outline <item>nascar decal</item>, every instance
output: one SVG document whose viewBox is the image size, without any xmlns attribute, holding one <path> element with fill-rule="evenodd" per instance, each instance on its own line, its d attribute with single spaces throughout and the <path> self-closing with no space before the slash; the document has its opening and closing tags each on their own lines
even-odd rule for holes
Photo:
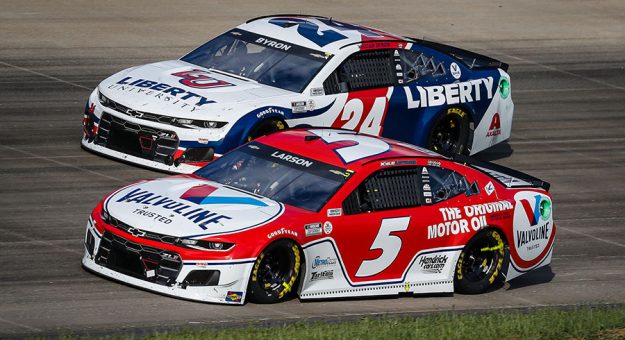
<svg viewBox="0 0 625 340">
<path fill-rule="evenodd" d="M 493 85 L 494 81 L 493 77 L 487 77 L 463 82 L 423 87 L 419 86 L 412 88 L 408 86 L 403 87 L 406 93 L 408 109 L 421 108 L 472 102 L 493 98 Z M 487 96 L 484 99 L 483 95 Z"/>
<path fill-rule="evenodd" d="M 342 109 L 330 127 L 336 128 L 340 128 L 357 131 L 368 134 L 375 135 L 380 135 L 382 132 L 382 127 L 388 108 L 389 99 L 394 88 L 383 88 L 350 92 Z"/>
<path fill-rule="evenodd" d="M 205 71 L 197 69 L 192 69 L 194 70 L 173 73 L 172 76 L 183 78 L 179 82 L 184 85 L 191 87 L 204 89 L 209 88 L 221 87 L 228 86 L 233 86 L 235 85 L 228 82 L 216 79 L 209 76 L 210 72 Z"/>
<path fill-rule="evenodd" d="M 516 252 L 521 261 L 515 261 L 516 264 L 524 267 L 530 267 L 542 260 L 547 253 L 555 235 L 554 230 L 552 214 L 551 201 L 548 196 L 535 192 L 520 192 L 515 195 L 516 205 L 514 215 L 514 229 L 513 233 L 514 241 L 513 245 Z"/>
</svg>

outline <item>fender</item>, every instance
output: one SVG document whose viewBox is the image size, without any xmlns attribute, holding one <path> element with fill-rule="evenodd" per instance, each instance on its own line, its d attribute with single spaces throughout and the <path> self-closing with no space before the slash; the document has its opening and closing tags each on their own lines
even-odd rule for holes
<svg viewBox="0 0 625 340">
<path fill-rule="evenodd" d="M 222 154 L 239 146 L 246 142 L 245 138 L 249 132 L 261 122 L 267 119 L 276 118 L 284 121 L 284 116 L 290 113 L 291 109 L 286 108 L 279 106 L 265 106 L 263 107 L 257 108 L 247 113 L 237 120 L 224 138 L 222 142 L 214 152 Z"/>
</svg>

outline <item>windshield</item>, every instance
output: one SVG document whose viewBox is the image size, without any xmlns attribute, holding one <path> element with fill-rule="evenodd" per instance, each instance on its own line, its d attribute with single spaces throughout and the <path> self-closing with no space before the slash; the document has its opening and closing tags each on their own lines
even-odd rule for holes
<svg viewBox="0 0 625 340">
<path fill-rule="evenodd" d="M 223 156 L 195 172 L 199 176 L 294 206 L 312 211 L 319 211 L 351 174 L 351 171 L 287 152 L 259 143 L 253 142 Z"/>
<path fill-rule="evenodd" d="M 324 53 L 242 30 L 235 29 L 220 36 L 208 42 L 180 59 L 184 61 L 207 68 L 219 70 L 251 79 L 263 84 L 301 93 L 312 79 L 331 56 Z"/>
</svg>

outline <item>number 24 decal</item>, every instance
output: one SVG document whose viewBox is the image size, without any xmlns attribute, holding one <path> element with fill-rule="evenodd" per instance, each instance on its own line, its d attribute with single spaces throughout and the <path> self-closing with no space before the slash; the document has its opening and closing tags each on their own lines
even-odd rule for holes
<svg viewBox="0 0 625 340">
<path fill-rule="evenodd" d="M 391 265 L 396 258 L 402 246 L 402 242 L 401 237 L 390 234 L 393 232 L 404 231 L 408 229 L 410 218 L 409 216 L 407 217 L 400 217 L 383 219 L 379 230 L 369 250 L 381 249 L 382 253 L 378 258 L 370 260 L 364 260 L 361 264 L 356 274 L 356 277 L 366 277 L 375 275 L 383 271 Z"/>
</svg>

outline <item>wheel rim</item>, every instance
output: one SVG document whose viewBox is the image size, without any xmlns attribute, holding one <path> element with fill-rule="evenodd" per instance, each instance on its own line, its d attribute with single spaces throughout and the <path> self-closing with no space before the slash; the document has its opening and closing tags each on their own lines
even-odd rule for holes
<svg viewBox="0 0 625 340">
<path fill-rule="evenodd" d="M 436 125 L 433 131 L 432 138 L 432 149 L 438 151 L 455 152 L 458 147 L 459 138 L 461 133 L 460 128 L 461 124 L 457 116 L 448 116 Z"/>
<path fill-rule="evenodd" d="M 491 276 L 497 268 L 501 256 L 501 252 L 503 248 L 503 243 L 491 237 L 488 237 L 477 241 L 471 248 L 466 250 L 462 262 L 462 275 L 468 280 L 474 282 L 480 282 L 485 278 Z"/>
<path fill-rule="evenodd" d="M 290 255 L 287 249 L 279 248 L 281 249 L 275 249 L 266 253 L 260 261 L 257 277 L 259 283 L 262 288 L 268 291 L 275 291 L 287 281 L 290 277 L 290 268 L 291 270 Z"/>
</svg>

